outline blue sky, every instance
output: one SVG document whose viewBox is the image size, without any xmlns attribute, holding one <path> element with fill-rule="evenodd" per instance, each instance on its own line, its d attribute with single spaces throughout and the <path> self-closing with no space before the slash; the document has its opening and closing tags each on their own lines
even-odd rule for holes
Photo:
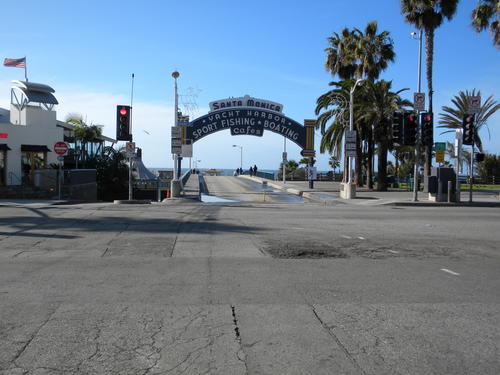
<svg viewBox="0 0 500 375">
<path fill-rule="evenodd" d="M 393 89 L 410 88 L 404 95 L 411 100 L 417 84 L 418 42 L 410 37 L 413 28 L 403 21 L 398 0 L 307 1 L 164 1 L 27 1 L 21 8 L 18 3 L 8 2 L 2 5 L 1 57 L 27 57 L 29 80 L 52 85 L 59 101 L 58 119 L 63 120 L 68 112 L 82 113 L 89 123 L 105 125 L 104 134 L 115 137 L 115 105 L 130 103 L 130 75 L 135 73 L 134 108 L 134 140 L 143 150 L 143 159 L 148 167 L 171 167 L 170 128 L 173 124 L 173 70 L 181 72 L 178 81 L 180 95 L 195 91 L 198 110 L 192 116 L 197 117 L 206 113 L 211 100 L 249 95 L 283 104 L 286 115 L 300 122 L 314 117 L 315 99 L 329 89 L 328 82 L 334 79 L 324 70 L 326 38 L 345 27 L 364 28 L 369 21 L 378 20 L 380 30 L 391 31 L 397 59 L 383 74 L 381 78 L 393 81 Z M 500 101 L 500 51 L 494 47 L 487 32 L 476 34 L 470 25 L 470 14 L 476 0 L 462 0 L 453 21 L 444 23 L 436 32 L 434 63 L 434 103 L 436 118 L 441 106 L 450 104 L 452 96 L 463 90 L 480 89 L 484 98 L 490 95 Z M 247 136 L 230 136 L 228 130 L 205 138 L 194 145 L 195 157 L 203 168 L 235 168 L 239 166 L 239 151 L 233 144 L 243 145 L 243 164 L 245 168 L 256 163 L 261 169 L 277 169 L 281 160 L 283 137 L 268 133 L 262 138 Z M 10 80 L 24 78 L 24 70 L 1 67 L 0 72 L 0 106 L 8 107 Z M 486 132 L 481 134 L 487 152 L 500 154 L 500 112 L 489 123 L 491 140 Z M 298 147 L 287 141 L 288 158 L 300 159 Z M 328 155 L 319 155 L 317 165 L 320 170 L 327 169 Z M 436 130 L 435 141 L 452 140 Z M 423 64 L 422 87 L 426 93 L 425 64 Z M 320 136 L 317 132 L 316 143 L 319 149 Z"/>
</svg>

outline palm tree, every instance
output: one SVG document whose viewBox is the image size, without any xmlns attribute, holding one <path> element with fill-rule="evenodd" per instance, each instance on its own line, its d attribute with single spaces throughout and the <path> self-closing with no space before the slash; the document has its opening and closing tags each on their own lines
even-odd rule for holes
<svg viewBox="0 0 500 375">
<path fill-rule="evenodd" d="M 442 109 L 444 113 L 440 113 L 439 128 L 451 129 L 444 132 L 442 134 L 451 132 L 455 132 L 456 129 L 461 129 L 462 127 L 463 116 L 468 113 L 470 113 L 470 101 L 472 96 L 480 96 L 482 92 L 473 89 L 472 92 L 466 91 L 460 91 L 452 100 L 454 107 L 443 106 Z M 483 152 L 483 148 L 482 141 L 479 134 L 482 128 L 486 128 L 489 132 L 487 121 L 496 111 L 500 109 L 500 104 L 494 100 L 492 94 L 483 102 L 478 112 L 475 116 L 475 143 L 480 151 Z"/>
<path fill-rule="evenodd" d="M 96 125 L 88 125 L 83 119 L 82 115 L 74 113 L 69 113 L 66 117 L 65 123 L 73 125 L 73 129 L 75 141 L 75 147 L 79 141 L 80 145 L 79 155 L 77 154 L 76 158 L 82 158 L 85 162 L 89 156 L 93 157 L 95 153 L 93 147 L 94 144 L 99 141 L 102 134 L 102 130 L 100 126 Z"/>
<path fill-rule="evenodd" d="M 457 5 L 459 0 L 401 0 L 401 12 L 404 16 L 406 22 L 413 24 L 416 28 L 425 32 L 426 50 L 426 71 L 429 102 L 429 108 L 428 112 L 432 113 L 433 84 L 433 65 L 434 35 L 435 31 L 443 22 L 445 18 L 450 20 L 456 11 Z M 430 175 L 430 171 L 432 159 L 432 147 L 429 145 L 425 145 L 425 153 L 424 176 Z"/>
<path fill-rule="evenodd" d="M 402 89 L 396 92 L 392 92 L 392 81 L 381 80 L 376 82 L 369 82 L 363 86 L 363 101 L 361 105 L 360 115 L 359 119 L 369 124 L 373 124 L 373 134 L 374 140 L 377 144 L 378 166 L 377 190 L 382 191 L 387 191 L 387 153 L 392 141 L 390 127 L 391 124 L 390 119 L 394 111 L 400 110 L 404 107 L 411 106 L 411 102 L 402 99 L 399 95 L 401 92 L 409 89 Z M 368 187 L 371 188 L 371 155 L 369 155 L 369 167 L 367 175 L 368 181 Z"/>
<path fill-rule="evenodd" d="M 389 31 L 383 31 L 377 35 L 378 25 L 376 21 L 371 21 L 366 25 L 364 32 L 356 31 L 358 35 L 358 40 L 354 54 L 357 60 L 355 76 L 358 78 L 366 78 L 370 80 L 378 79 L 380 75 L 388 66 L 389 62 L 393 62 L 395 58 L 393 43 Z"/>
<path fill-rule="evenodd" d="M 320 96 L 317 100 L 317 105 L 315 111 L 316 115 L 319 115 L 315 126 L 320 129 L 322 136 L 320 144 L 320 152 L 323 153 L 327 152 L 334 155 L 339 159 L 342 154 L 342 147 L 345 131 L 349 130 L 349 123 L 345 114 L 339 106 L 338 99 L 348 98 L 350 88 L 354 83 L 353 79 L 336 82 L 330 82 L 330 86 L 337 87 Z M 347 164 L 347 158 L 344 156 L 344 174 L 343 181 L 346 182 Z M 347 106 L 347 99 L 345 102 L 340 104 Z M 359 96 L 359 90 L 354 94 Z"/>
<path fill-rule="evenodd" d="M 493 44 L 498 48 L 500 48 L 500 26 L 499 22 L 500 6 L 500 0 L 479 0 L 476 8 L 472 12 L 471 16 L 472 20 L 472 25 L 478 33 L 484 30 L 489 27 L 493 40 Z"/>
<path fill-rule="evenodd" d="M 356 69 L 354 51 L 355 51 L 358 38 L 358 34 L 357 30 L 351 30 L 344 28 L 340 35 L 334 32 L 331 37 L 326 38 L 330 46 L 325 49 L 326 55 L 326 59 L 325 66 L 326 70 L 334 76 L 337 75 L 341 79 L 348 79 L 354 77 Z"/>
<path fill-rule="evenodd" d="M 301 159 L 298 164 L 301 165 L 308 166 L 309 164 L 310 159 L 305 157 Z"/>
<path fill-rule="evenodd" d="M 328 162 L 330 167 L 332 168 L 335 173 L 335 171 L 336 169 L 340 167 L 340 162 L 339 158 L 333 155 L 331 155 Z"/>
<path fill-rule="evenodd" d="M 334 33 L 327 39 L 330 45 L 326 50 L 327 57 L 325 67 L 333 76 L 338 75 L 340 79 L 348 80 L 346 85 L 336 85 L 345 90 L 341 93 L 348 99 L 349 91 L 354 84 L 350 79 L 355 77 L 359 79 L 365 78 L 370 80 L 377 79 L 382 71 L 386 69 L 389 62 L 394 61 L 395 55 L 393 47 L 393 43 L 388 31 L 378 32 L 378 25 L 376 21 L 372 21 L 367 24 L 364 32 L 355 28 L 351 30 L 344 28 L 341 35 Z M 341 144 L 345 129 L 345 123 L 337 123 L 336 127 L 327 132 L 322 132 L 330 149 L 339 149 L 336 145 Z M 362 164 L 362 157 L 361 137 L 363 133 L 362 124 L 356 124 L 358 132 L 356 151 L 355 184 L 361 185 L 360 176 Z M 317 99 L 317 114 L 319 113 L 318 108 L 321 104 L 320 110 L 328 108 L 328 99 L 332 97 L 328 93 Z M 330 120 L 331 114 L 324 115 Z M 333 147 L 332 142 L 338 143 Z"/>
</svg>

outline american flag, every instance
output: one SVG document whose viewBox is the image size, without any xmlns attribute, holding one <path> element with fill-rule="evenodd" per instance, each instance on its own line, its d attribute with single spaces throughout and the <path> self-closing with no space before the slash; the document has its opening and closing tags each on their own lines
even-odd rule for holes
<svg viewBox="0 0 500 375">
<path fill-rule="evenodd" d="M 26 67 L 26 57 L 24 57 L 22 58 L 15 59 L 9 58 L 5 58 L 4 61 L 3 65 L 7 67 L 11 67 L 24 68 Z"/>
</svg>

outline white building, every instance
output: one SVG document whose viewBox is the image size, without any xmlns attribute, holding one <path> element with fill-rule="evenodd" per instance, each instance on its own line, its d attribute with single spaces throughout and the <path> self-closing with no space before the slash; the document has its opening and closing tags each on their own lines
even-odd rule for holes
<svg viewBox="0 0 500 375">
<path fill-rule="evenodd" d="M 0 108 L 0 186 L 9 185 L 32 185 L 36 183 L 35 170 L 45 169 L 54 163 L 58 163 L 57 155 L 53 151 L 53 147 L 56 142 L 63 141 L 74 138 L 72 126 L 56 119 L 56 112 L 53 107 L 59 103 L 54 95 L 54 89 L 44 84 L 21 81 L 12 81 L 16 84 L 11 88 L 11 99 L 10 110 Z M 106 141 L 115 144 L 115 140 L 101 135 L 98 145 L 101 152 Z M 75 148 L 75 144 L 70 144 L 70 148 Z"/>
</svg>

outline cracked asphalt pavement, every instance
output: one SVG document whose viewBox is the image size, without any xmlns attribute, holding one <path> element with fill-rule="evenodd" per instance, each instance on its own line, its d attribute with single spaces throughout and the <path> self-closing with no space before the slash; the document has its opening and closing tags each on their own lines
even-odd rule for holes
<svg viewBox="0 0 500 375">
<path fill-rule="evenodd" d="M 500 374 L 500 249 L 500 209 L 467 207 L 406 207 L 343 205 L 329 206 L 313 203 L 283 202 L 271 200 L 213 204 L 179 200 L 161 204 L 143 205 L 83 204 L 58 206 L 45 203 L 0 203 L 0 375 L 83 374 L 466 374 Z"/>
</svg>

